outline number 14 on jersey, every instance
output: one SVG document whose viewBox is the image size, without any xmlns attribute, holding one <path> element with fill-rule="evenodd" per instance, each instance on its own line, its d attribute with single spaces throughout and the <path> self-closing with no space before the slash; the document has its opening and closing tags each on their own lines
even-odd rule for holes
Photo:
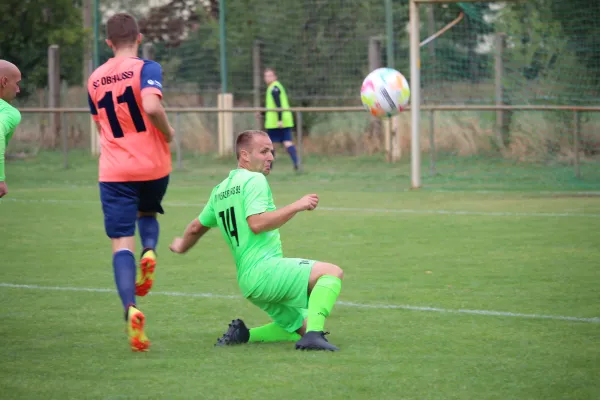
<svg viewBox="0 0 600 400">
<path fill-rule="evenodd" d="M 232 238 L 235 238 L 238 248 L 239 246 L 239 241 L 236 221 L 234 209 L 232 206 L 224 211 L 220 211 L 218 215 L 221 219 L 224 228 L 228 235 L 230 241 L 233 245 Z"/>
</svg>

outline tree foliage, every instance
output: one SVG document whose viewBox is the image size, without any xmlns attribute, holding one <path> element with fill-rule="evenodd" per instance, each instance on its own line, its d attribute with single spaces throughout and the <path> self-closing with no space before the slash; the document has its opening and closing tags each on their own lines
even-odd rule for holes
<svg viewBox="0 0 600 400">
<path fill-rule="evenodd" d="M 385 8 L 382 0 L 347 1 L 343 0 L 281 0 L 275 3 L 271 0 L 226 1 L 226 34 L 228 90 L 234 92 L 237 98 L 250 98 L 253 89 L 252 48 L 256 41 L 261 42 L 263 66 L 275 67 L 296 105 L 340 103 L 341 99 L 357 99 L 356 93 L 364 76 L 368 73 L 368 44 L 371 37 L 383 37 L 382 61 L 385 66 Z M 505 31 L 509 39 L 504 61 L 516 86 L 527 81 L 562 82 L 571 87 L 599 88 L 600 82 L 600 6 L 588 0 L 531 0 L 527 2 L 506 3 L 502 9 L 490 8 L 490 2 L 435 5 L 435 31 L 439 30 L 464 11 L 465 19 L 436 40 L 434 58 L 423 48 L 421 52 L 424 83 L 439 80 L 462 80 L 470 84 L 493 77 L 493 44 L 490 39 L 496 31 Z M 200 90 L 220 88 L 219 0 L 173 0 L 154 8 L 138 0 L 102 0 L 100 4 L 102 13 L 100 43 L 100 61 L 107 59 L 111 52 L 103 43 L 104 22 L 115 12 L 126 11 L 136 15 L 146 39 L 156 43 L 156 55 L 164 67 L 167 80 L 181 84 L 194 83 Z M 82 46 L 91 33 L 83 31 L 81 17 L 81 0 L 5 0 L 0 3 L 0 21 L 2 25 L 0 56 L 16 63 L 23 71 L 25 88 L 45 87 L 47 80 L 47 47 L 51 44 L 61 45 L 61 77 L 71 84 L 82 82 Z M 408 8 L 405 2 L 393 2 L 395 67 L 409 75 L 408 31 Z M 421 39 L 428 36 L 425 7 L 423 9 Z"/>
<path fill-rule="evenodd" d="M 145 35 L 147 39 L 155 43 L 162 43 L 169 47 L 178 47 L 188 35 L 190 31 L 195 28 L 198 20 L 198 15 L 196 12 L 196 0 L 173 0 L 162 6 L 151 8 L 147 15 L 141 18 L 139 22 L 140 31 Z"/>
<path fill-rule="evenodd" d="M 567 3 L 556 0 L 532 0 L 524 3 L 516 3 L 502 10 L 497 29 L 507 33 L 508 41 L 507 56 L 508 68 L 519 73 L 522 79 L 513 79 L 513 86 L 522 86 L 524 81 L 536 82 L 535 88 L 547 101 L 576 103 L 581 100 L 585 102 L 586 92 L 597 93 L 599 84 L 600 58 L 600 7 L 585 1 L 576 1 Z"/>
<path fill-rule="evenodd" d="M 284 0 L 274 5 L 273 1 L 259 0 L 239 0 L 233 5 L 230 1 L 226 13 L 226 33 L 228 89 L 240 94 L 252 92 L 252 49 L 257 40 L 261 45 L 262 65 L 275 68 L 293 98 L 300 99 L 354 97 L 364 76 L 369 72 L 367 60 L 369 37 L 385 35 L 384 10 L 380 0 L 367 0 L 359 2 L 313 0 L 308 2 Z M 198 23 L 178 49 L 169 52 L 169 56 L 182 56 L 194 53 L 201 54 L 201 60 L 193 64 L 182 62 L 177 75 L 178 79 L 196 81 L 204 79 L 204 86 L 210 86 L 209 79 L 219 82 L 220 70 L 220 38 L 218 1 L 208 1 L 206 7 L 198 7 L 199 18 Z M 397 6 L 395 12 L 394 19 L 397 43 L 405 41 L 406 35 L 405 27 L 408 15 L 405 6 Z M 408 58 L 397 54 L 400 63 Z"/>
<path fill-rule="evenodd" d="M 0 4 L 0 23 L 2 34 L 0 42 L 0 57 L 14 63 L 20 68 L 23 77 L 22 86 L 22 94 L 26 95 L 36 89 L 46 87 L 48 79 L 48 47 L 53 44 L 60 45 L 60 74 L 62 79 L 72 84 L 76 84 L 82 81 L 83 47 L 87 33 L 83 31 L 81 2 L 70 0 L 3 0 Z"/>
</svg>

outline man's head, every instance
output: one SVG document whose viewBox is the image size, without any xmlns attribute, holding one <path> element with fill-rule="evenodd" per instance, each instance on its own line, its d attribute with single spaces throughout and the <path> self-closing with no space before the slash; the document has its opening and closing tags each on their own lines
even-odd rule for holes
<svg viewBox="0 0 600 400">
<path fill-rule="evenodd" d="M 21 80 L 21 74 L 18 68 L 13 64 L 5 60 L 0 60 L 0 98 L 8 102 L 12 101 L 20 91 L 19 83 Z"/>
<path fill-rule="evenodd" d="M 120 49 L 125 48 L 137 48 L 141 42 L 142 36 L 139 31 L 138 24 L 134 17 L 126 13 L 117 13 L 108 19 L 106 26 L 106 44 L 115 52 Z"/>
<path fill-rule="evenodd" d="M 277 81 L 277 76 L 275 70 L 271 68 L 266 68 L 264 72 L 264 80 L 267 85 L 269 85 L 273 82 Z"/>
<path fill-rule="evenodd" d="M 259 172 L 267 176 L 271 170 L 271 165 L 274 158 L 273 153 L 273 144 L 267 133 L 257 130 L 248 130 L 239 134 L 236 141 L 236 153 L 238 161 L 238 166 L 253 172 Z"/>
</svg>

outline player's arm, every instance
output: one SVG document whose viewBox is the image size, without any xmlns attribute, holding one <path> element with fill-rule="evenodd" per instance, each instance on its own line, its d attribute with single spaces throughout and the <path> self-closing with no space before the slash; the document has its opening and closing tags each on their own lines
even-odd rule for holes
<svg viewBox="0 0 600 400">
<path fill-rule="evenodd" d="M 161 102 L 160 97 L 155 94 L 146 94 L 142 96 L 142 105 L 151 122 L 163 135 L 166 141 L 169 142 L 173 139 L 174 132 L 173 128 L 169 124 L 166 112 Z"/>
<path fill-rule="evenodd" d="M 5 181 L 6 177 L 4 174 L 4 160 L 6 148 L 7 145 L 14 128 L 10 123 L 10 120 L 0 121 L 0 197 L 4 197 L 8 192 L 8 187 Z M 18 122 L 13 125 L 17 126 Z"/>
<path fill-rule="evenodd" d="M 282 226 L 295 216 L 299 212 L 310 208 L 303 208 L 296 202 L 276 210 L 247 216 L 247 221 L 250 228 L 253 233 L 257 234 L 277 229 Z M 316 198 L 316 195 L 310 195 L 313 196 Z"/>
<path fill-rule="evenodd" d="M 252 232 L 256 234 L 277 229 L 281 227 L 299 212 L 306 210 L 311 210 L 315 209 L 318 203 L 318 196 L 314 194 L 307 195 L 297 201 L 282 208 L 272 211 L 267 211 L 269 203 L 269 198 L 268 194 L 270 190 L 266 178 L 262 175 L 257 175 L 244 186 L 244 201 L 246 220 Z"/>
<path fill-rule="evenodd" d="M 174 131 L 168 121 L 167 115 L 161 101 L 162 97 L 162 70 L 160 64 L 155 62 L 146 60 L 141 72 L 141 83 L 142 107 L 153 125 L 162 133 L 166 141 L 169 142 L 173 139 Z"/>
<path fill-rule="evenodd" d="M 4 171 L 5 158 L 6 140 L 8 133 L 8 129 L 0 120 L 0 198 L 7 194 L 8 190 L 7 186 L 5 182 L 5 169 Z"/>
<path fill-rule="evenodd" d="M 0 182 L 1 182 L 5 180 L 4 165 L 5 156 L 6 142 L 6 137 L 8 133 L 8 132 L 4 125 L 0 121 Z"/>
<path fill-rule="evenodd" d="M 272 94 L 275 104 L 277 108 L 281 108 L 281 103 L 280 94 L 281 94 L 280 90 L 276 85 L 272 90 Z M 282 123 L 282 115 L 283 115 L 282 111 L 278 111 L 278 122 Z"/>
<path fill-rule="evenodd" d="M 189 223 L 184 232 L 183 237 L 176 237 L 170 246 L 170 250 L 176 253 L 184 253 L 194 246 L 201 237 L 213 227 L 217 227 L 217 222 L 216 217 L 212 203 L 210 199 L 212 199 L 215 190 L 213 190 L 209 200 L 204 208 L 198 218 Z"/>
<path fill-rule="evenodd" d="M 0 198 L 7 194 L 8 190 L 5 180 L 4 168 L 6 147 L 16 128 L 21 120 L 21 115 L 17 110 L 11 107 L 8 111 L 0 116 Z"/>
<path fill-rule="evenodd" d="M 205 226 L 196 218 L 188 224 L 184 232 L 183 237 L 179 237 L 175 238 L 170 246 L 170 250 L 176 253 L 184 253 L 194 246 L 197 242 L 204 234 L 210 230 L 210 228 Z"/>
</svg>

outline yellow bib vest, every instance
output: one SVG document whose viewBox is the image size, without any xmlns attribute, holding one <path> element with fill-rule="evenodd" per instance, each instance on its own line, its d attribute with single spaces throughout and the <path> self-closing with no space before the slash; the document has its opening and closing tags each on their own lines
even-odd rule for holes
<svg viewBox="0 0 600 400">
<path fill-rule="evenodd" d="M 280 89 L 280 96 L 281 108 L 287 109 L 290 107 L 286 92 L 283 86 L 277 81 L 276 81 L 267 86 L 265 106 L 268 109 L 273 109 L 278 108 L 273 97 L 272 92 L 273 88 L 276 87 Z M 277 111 L 267 111 L 265 118 L 265 129 L 274 129 L 278 128 L 278 122 L 279 120 Z M 294 127 L 292 112 L 288 111 L 282 111 L 282 128 L 289 128 Z"/>
</svg>

